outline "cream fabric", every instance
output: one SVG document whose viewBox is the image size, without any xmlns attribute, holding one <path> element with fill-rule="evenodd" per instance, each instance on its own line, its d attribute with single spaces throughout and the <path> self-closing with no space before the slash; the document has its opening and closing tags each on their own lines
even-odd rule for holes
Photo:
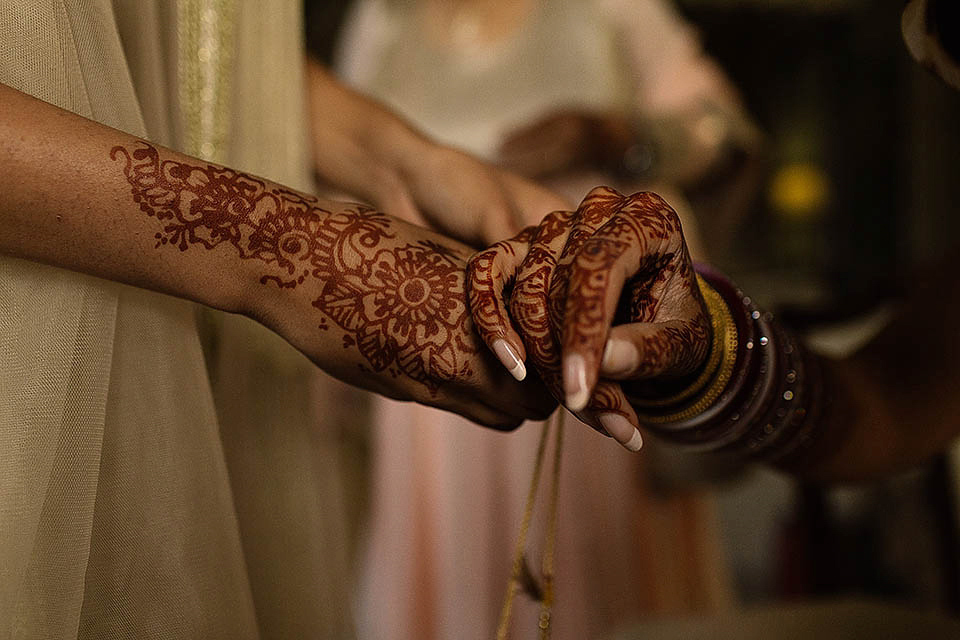
<svg viewBox="0 0 960 640">
<path fill-rule="evenodd" d="M 333 393 L 302 357 L 275 336 L 240 318 L 219 317 L 213 370 L 221 372 L 212 394 L 192 304 L 22 261 L 0 258 L 0 638 L 181 638 L 350 637 L 346 549 L 337 439 L 313 429 L 320 404 Z M 159 0 L 0 0 L 0 81 L 100 122 L 177 147 L 182 129 L 177 108 L 176 3 Z M 301 188 L 309 186 L 302 86 L 299 3 L 240 1 L 236 26 L 238 53 L 233 60 L 230 163 Z"/>
<path fill-rule="evenodd" d="M 252 607 L 213 407 L 189 304 L 26 262 L 4 259 L 0 261 L 0 326 L 2 398 L 0 405 L 0 566 L 0 636 L 62 638 L 116 635 L 147 637 L 251 637 L 256 635 Z M 108 2 L 48 2 L 0 4 L 0 70 L 3 82 L 91 118 L 136 134 L 146 133 Z"/>
</svg>

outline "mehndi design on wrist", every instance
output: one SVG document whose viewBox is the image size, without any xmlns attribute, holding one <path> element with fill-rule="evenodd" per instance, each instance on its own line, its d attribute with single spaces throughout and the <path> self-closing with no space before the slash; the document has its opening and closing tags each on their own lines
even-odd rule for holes
<svg viewBox="0 0 960 640">
<path fill-rule="evenodd" d="M 293 289 L 310 280 L 321 292 L 311 303 L 323 316 L 318 325 L 321 330 L 331 330 L 331 322 L 343 331 L 343 348 L 356 348 L 371 370 L 409 378 L 426 386 L 433 396 L 443 382 L 472 376 L 471 360 L 478 348 L 464 339 L 473 331 L 465 300 L 465 254 L 456 248 L 425 240 L 414 243 L 399 242 L 390 217 L 361 205 L 351 205 L 346 211 L 332 212 L 319 207 L 317 199 L 267 183 L 256 177 L 198 161 L 194 164 L 161 158 L 159 150 L 140 141 L 134 145 L 113 147 L 109 157 L 124 160 L 124 173 L 139 209 L 163 225 L 155 235 L 156 247 L 176 246 L 181 252 L 198 246 L 209 250 L 226 245 L 232 246 L 240 259 L 260 261 L 265 267 L 259 283 Z"/>
</svg>

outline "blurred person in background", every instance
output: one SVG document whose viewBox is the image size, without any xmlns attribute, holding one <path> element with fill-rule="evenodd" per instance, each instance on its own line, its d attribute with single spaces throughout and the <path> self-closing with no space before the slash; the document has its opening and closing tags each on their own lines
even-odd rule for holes
<svg viewBox="0 0 960 640">
<path fill-rule="evenodd" d="M 723 72 L 701 49 L 695 31 L 665 2 L 540 0 L 466 2 L 362 0 L 353 5 L 336 48 L 336 70 L 347 83 L 398 112 L 436 139 L 537 179 L 575 203 L 596 184 L 612 184 L 627 193 L 651 188 L 679 210 L 693 256 L 706 257 L 698 226 L 710 237 L 709 251 L 723 252 L 750 191 L 752 164 L 759 152 L 760 138 Z M 539 432 L 529 427 L 509 435 L 475 432 L 462 420 L 420 407 L 377 399 L 374 407 L 373 502 L 361 590 L 361 633 L 364 637 L 425 638 L 460 637 L 464 629 L 492 629 L 509 571 L 509 556 Z M 555 612 L 557 638 L 596 637 L 639 615 L 721 610 L 731 603 L 730 585 L 718 543 L 709 494 L 696 490 L 662 491 L 650 471 L 656 450 L 638 458 L 586 430 L 570 430 L 562 468 L 557 587 L 564 605 Z"/>
</svg>

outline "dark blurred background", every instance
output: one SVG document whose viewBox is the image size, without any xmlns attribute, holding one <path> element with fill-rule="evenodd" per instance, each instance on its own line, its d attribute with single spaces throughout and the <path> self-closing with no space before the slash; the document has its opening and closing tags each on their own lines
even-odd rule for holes
<svg viewBox="0 0 960 640">
<path fill-rule="evenodd" d="M 761 194 L 742 229 L 728 269 L 756 285 L 777 303 L 805 316 L 832 319 L 858 313 L 901 289 L 910 268 L 939 257 L 957 236 L 956 203 L 960 96 L 909 58 L 900 33 L 902 0 L 769 1 L 729 0 L 683 0 L 677 4 L 700 30 L 707 50 L 726 68 L 769 138 L 769 162 Z"/>
<path fill-rule="evenodd" d="M 724 266 L 749 291 L 798 328 L 822 329 L 826 346 L 842 350 L 870 327 L 869 319 L 910 285 L 917 269 L 937 261 L 957 241 L 960 156 L 960 94 L 917 64 L 906 51 L 899 28 L 904 2 L 896 0 L 771 1 L 731 0 L 682 0 L 677 5 L 700 30 L 705 46 L 734 80 L 769 139 L 763 186 Z M 854 594 L 893 597 L 909 602 L 960 611 L 955 466 L 947 454 L 925 468 L 873 486 L 822 491 L 770 476 L 735 488 L 725 504 L 729 541 L 746 600 L 786 596 Z M 743 548 L 749 540 L 736 499 L 749 497 L 779 513 L 770 555 L 761 560 Z M 759 526 L 772 525 L 755 513 L 744 516 Z"/>
</svg>

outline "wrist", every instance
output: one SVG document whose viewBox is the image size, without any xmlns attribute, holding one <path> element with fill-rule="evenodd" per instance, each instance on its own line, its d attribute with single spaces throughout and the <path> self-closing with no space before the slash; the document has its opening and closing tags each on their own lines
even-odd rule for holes
<svg viewBox="0 0 960 640">
<path fill-rule="evenodd" d="M 654 425 L 678 423 L 698 415 L 714 404 L 725 390 L 733 375 L 739 352 L 739 334 L 736 323 L 722 296 L 698 273 L 697 279 L 710 323 L 710 345 L 703 362 L 696 372 L 672 384 L 667 388 L 658 388 L 655 395 L 648 392 L 643 395 L 632 393 L 630 399 L 641 421 Z"/>
<path fill-rule="evenodd" d="M 803 348 L 793 336 L 775 322 L 772 315 L 756 308 L 752 301 L 721 275 L 701 266 L 700 274 L 719 295 L 730 312 L 738 338 L 725 346 L 725 357 L 734 361 L 729 377 L 717 376 L 715 383 L 680 407 L 668 407 L 641 418 L 651 430 L 671 441 L 695 450 L 721 452 L 738 456 L 780 463 L 801 454 L 812 440 L 824 406 L 822 372 L 817 358 Z M 717 389 L 716 393 L 708 397 L 708 391 Z"/>
</svg>

